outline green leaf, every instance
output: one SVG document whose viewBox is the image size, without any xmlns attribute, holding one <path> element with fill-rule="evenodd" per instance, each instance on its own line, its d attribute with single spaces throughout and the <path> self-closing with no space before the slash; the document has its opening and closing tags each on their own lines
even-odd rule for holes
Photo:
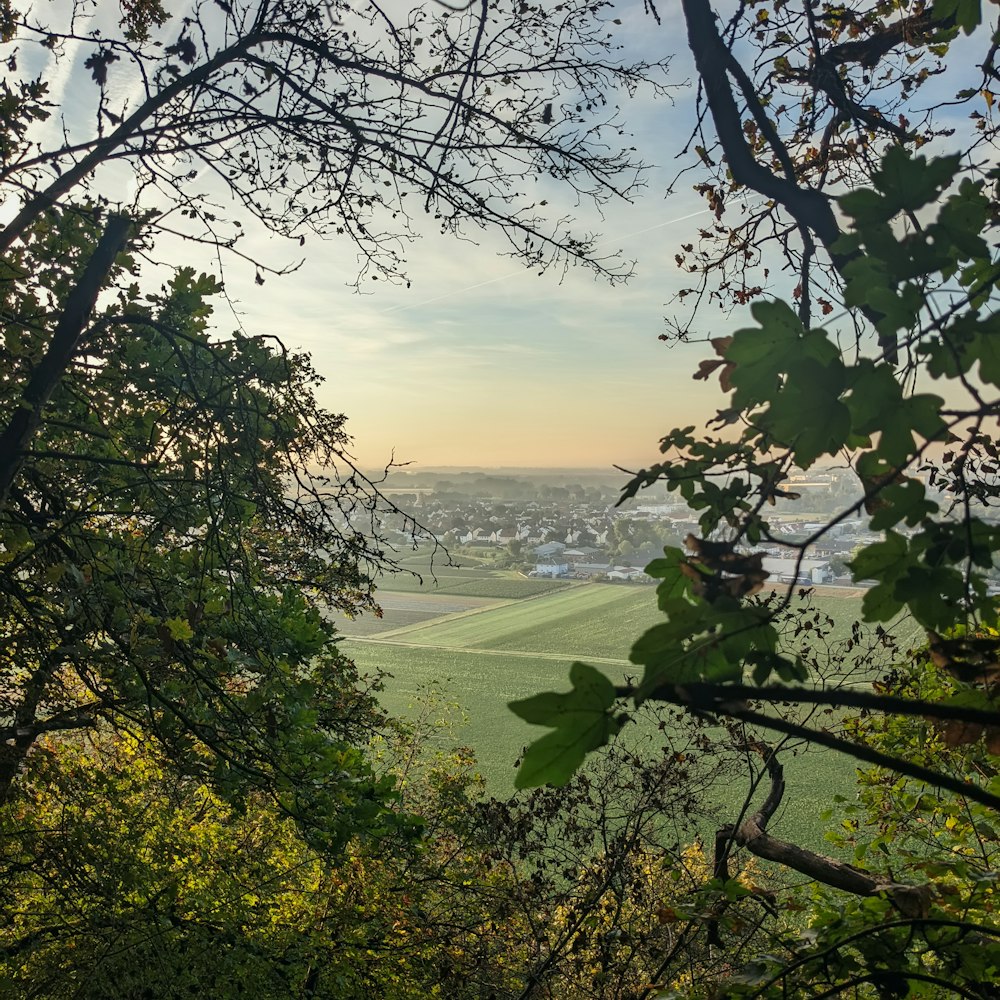
<svg viewBox="0 0 1000 1000">
<path fill-rule="evenodd" d="M 850 307 L 859 307 L 868 304 L 873 289 L 881 288 L 888 289 L 892 284 L 884 262 L 873 256 L 862 256 L 850 261 L 845 267 L 843 272 L 846 280 L 844 295 L 844 304 Z"/>
<path fill-rule="evenodd" d="M 844 194 L 837 200 L 842 211 L 853 218 L 861 225 L 887 221 L 895 214 L 896 209 L 885 197 L 875 190 L 863 188 Z"/>
<path fill-rule="evenodd" d="M 901 144 L 889 148 L 882 160 L 880 167 L 873 175 L 874 184 L 897 206 L 892 214 L 902 209 L 916 210 L 934 201 L 943 189 L 951 183 L 960 166 L 961 156 L 957 154 L 935 158 L 928 161 L 926 157 L 919 155 L 914 156 Z"/>
<path fill-rule="evenodd" d="M 914 566 L 895 584 L 895 596 L 905 604 L 916 620 L 924 627 L 941 631 L 949 628 L 958 621 L 966 618 L 966 612 L 962 601 L 965 591 L 965 582 L 962 573 L 950 566 Z"/>
<path fill-rule="evenodd" d="M 619 729 L 619 722 L 609 714 L 615 702 L 615 689 L 609 680 L 593 667 L 577 662 L 572 665 L 570 674 L 573 690 L 564 694 L 549 692 L 509 703 L 510 710 L 529 723 L 556 727 L 554 731 L 544 736 L 531 745 L 526 752 L 515 782 L 517 788 L 533 787 L 545 783 L 561 785 L 566 783 L 585 758 L 586 753 L 604 744 Z"/>
<path fill-rule="evenodd" d="M 930 233 L 936 242 L 945 244 L 949 241 L 962 257 L 970 259 L 990 260 L 989 246 L 981 235 L 989 217 L 989 201 L 982 193 L 981 185 L 965 177 L 960 184 L 958 193 L 949 197 L 941 208 L 936 224 L 930 228 Z"/>
<path fill-rule="evenodd" d="M 909 551 L 906 539 L 895 532 L 887 531 L 885 540 L 863 548 L 848 564 L 856 581 L 871 579 L 875 580 L 894 579 L 901 574 L 909 563 Z"/>
<path fill-rule="evenodd" d="M 776 299 L 772 300 L 754 302 L 750 308 L 751 315 L 759 323 L 762 328 L 782 332 L 787 339 L 796 339 L 802 336 L 804 332 L 801 320 L 795 311 L 784 301 Z"/>
<path fill-rule="evenodd" d="M 602 713 L 613 705 L 615 697 L 614 686 L 601 672 L 583 663 L 577 662 L 572 665 L 570 672 L 571 690 L 565 694 L 549 692 L 508 703 L 511 710 L 528 723 L 540 725 L 561 725 L 566 718 L 581 713 L 598 712 Z"/>
<path fill-rule="evenodd" d="M 852 425 L 850 412 L 839 397 L 844 387 L 844 367 L 838 358 L 826 366 L 810 356 L 790 364 L 785 388 L 774 398 L 768 410 L 758 418 L 758 425 L 765 429 L 779 442 L 792 448 L 798 465 L 807 469 L 821 454 L 834 454 L 845 445 L 851 433 Z"/>
<path fill-rule="evenodd" d="M 850 372 L 851 390 L 845 401 L 850 411 L 854 430 L 862 434 L 869 435 L 881 429 L 886 418 L 891 416 L 902 400 L 902 390 L 891 367 L 886 364 L 878 364 L 863 358 Z"/>
<path fill-rule="evenodd" d="M 919 524 L 924 518 L 937 512 L 938 505 L 926 499 L 926 490 L 922 483 L 913 479 L 906 479 L 901 483 L 895 483 L 881 489 L 877 497 L 882 504 L 872 518 L 870 526 L 874 531 L 882 531 L 893 527 L 901 521 L 905 521 L 911 527 Z"/>
<path fill-rule="evenodd" d="M 995 386 L 1000 386 L 1000 338 L 994 331 L 980 333 L 975 339 L 972 354 L 978 358 L 980 375 L 983 380 Z"/>
<path fill-rule="evenodd" d="M 681 572 L 680 568 L 688 559 L 681 549 L 674 547 L 664 547 L 664 557 L 655 560 L 646 567 L 645 571 L 649 576 L 662 581 L 657 587 L 658 605 L 661 610 L 665 610 L 668 603 L 679 598 L 688 598 L 691 594 L 691 580 Z"/>
<path fill-rule="evenodd" d="M 956 23 L 966 35 L 970 35 L 981 22 L 981 0 L 958 0 L 956 7 Z"/>
<path fill-rule="evenodd" d="M 866 591 L 862 601 L 862 618 L 868 622 L 882 622 L 892 620 L 904 607 L 903 602 L 894 596 L 892 584 L 881 584 L 870 588 Z"/>
<path fill-rule="evenodd" d="M 726 352 L 726 360 L 735 365 L 730 377 L 735 390 L 732 407 L 739 409 L 754 405 L 771 397 L 778 388 L 778 377 L 785 369 L 786 364 L 802 356 L 804 330 L 795 312 L 782 300 L 754 303 L 750 312 L 761 325 L 759 329 L 743 329 L 736 332 Z"/>
<path fill-rule="evenodd" d="M 555 692 L 544 692 L 528 698 L 510 702 L 509 707 L 511 711 L 529 724 L 538 725 L 556 725 L 559 718 L 566 710 L 566 705 L 569 695 Z"/>
<path fill-rule="evenodd" d="M 610 734 L 610 720 L 604 717 L 591 719 L 578 725 L 561 727 L 542 737 L 529 746 L 524 755 L 515 780 L 515 788 L 522 789 L 548 784 L 559 786 L 565 785 L 583 762 L 587 753 L 603 745 Z"/>
</svg>

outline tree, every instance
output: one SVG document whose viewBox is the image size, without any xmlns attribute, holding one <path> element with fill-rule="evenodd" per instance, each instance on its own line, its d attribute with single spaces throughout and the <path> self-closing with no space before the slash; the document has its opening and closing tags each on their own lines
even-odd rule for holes
<svg viewBox="0 0 1000 1000">
<path fill-rule="evenodd" d="M 663 93 L 666 61 L 626 65 L 616 55 L 610 4 L 575 1 L 548 8 L 506 2 L 420 7 L 396 20 L 380 7 L 304 0 L 199 3 L 176 24 L 158 4 L 126 4 L 124 32 L 75 3 L 64 25 L 15 15 L 9 32 L 23 54 L 10 60 L 11 82 L 3 84 L 12 109 L 5 119 L 5 158 L 0 183 L 23 196 L 23 207 L 2 232 L 0 249 L 9 249 L 52 207 L 109 194 L 100 177 L 107 166 L 126 163 L 133 171 L 137 196 L 120 207 L 135 217 L 151 212 L 147 225 L 239 253 L 241 224 L 232 207 L 254 215 L 273 231 L 302 242 L 310 234 L 343 236 L 359 247 L 361 276 L 402 278 L 404 246 L 421 212 L 447 233 L 492 226 L 506 235 L 512 253 L 534 268 L 583 263 L 612 278 L 617 264 L 595 256 L 592 238 L 573 234 L 564 218 L 548 224 L 542 211 L 552 181 L 597 204 L 636 190 L 638 165 L 622 146 L 623 129 L 610 94 L 647 85 Z M 48 117 L 47 86 L 26 53 L 47 54 L 56 63 L 80 55 L 93 89 L 93 117 L 87 128 L 39 129 L 38 122 Z"/>
<path fill-rule="evenodd" d="M 919 781 L 903 780 L 883 768 L 870 768 L 859 773 L 857 802 L 833 803 L 830 812 L 838 821 L 833 838 L 841 853 L 877 876 L 888 868 L 896 887 L 887 884 L 881 894 L 847 897 L 822 886 L 810 897 L 797 900 L 806 930 L 779 938 L 781 951 L 753 965 L 741 985 L 730 984 L 732 995 L 761 997 L 820 994 L 824 991 L 869 988 L 874 995 L 993 996 L 1000 963 L 1000 929 L 995 910 L 995 866 L 998 848 L 996 811 L 961 797 L 940 794 Z M 914 759 L 950 775 L 991 774 L 995 768 L 994 745 L 968 741 L 963 724 L 915 725 L 910 718 L 871 714 L 849 720 L 851 736 L 866 747 Z M 901 664 L 879 679 L 878 689 L 934 701 L 958 694 L 957 686 L 925 657 Z"/>
<path fill-rule="evenodd" d="M 158 294 L 140 294 L 127 226 L 114 215 L 98 230 L 88 212 L 66 212 L 56 221 L 43 218 L 3 260 L 3 388 L 0 418 L 1 535 L 0 606 L 4 634 L 0 794 L 7 796 L 38 738 L 109 726 L 157 740 L 182 773 L 196 774 L 232 798 L 258 788 L 330 846 L 358 828 L 380 828 L 392 787 L 374 776 L 361 749 L 380 717 L 368 687 L 338 650 L 324 606 L 353 611 L 372 604 L 367 576 L 386 560 L 376 526 L 396 510 L 345 460 L 343 418 L 319 409 L 312 392 L 316 379 L 306 357 L 291 355 L 273 337 L 214 337 L 208 324 L 219 285 L 213 278 L 182 268 Z"/>
<path fill-rule="evenodd" d="M 370 746 L 375 769 L 394 774 L 402 791 L 399 808 L 422 815 L 428 835 L 419 843 L 405 837 L 353 837 L 338 856 L 313 849 L 296 824 L 255 791 L 234 806 L 196 778 L 178 779 L 174 762 L 160 747 L 125 733 L 89 732 L 76 743 L 43 737 L 27 760 L 25 774 L 0 816 L 0 878 L 10 919 L 0 929 L 0 996 L 103 997 L 110 994 L 177 998 L 191 995 L 340 998 L 373 995 L 396 1000 L 442 995 L 467 1000 L 491 995 L 509 1000 L 559 995 L 576 1000 L 633 997 L 650 982 L 678 983 L 694 970 L 727 965 L 695 939 L 693 914 L 711 862 L 692 840 L 707 810 L 702 789 L 732 775 L 731 756 L 699 752 L 708 742 L 698 726 L 680 724 L 668 755 L 651 742 L 622 742 L 566 789 L 542 789 L 507 801 L 485 800 L 469 750 L 447 746 L 452 736 L 437 700 L 427 694 L 417 719 L 387 727 Z"/>
<path fill-rule="evenodd" d="M 69 5 L 62 24 L 4 6 L 3 39 L 12 45 L 3 93 L 1 189 L 22 206 L 2 232 L 4 389 L 0 405 L 0 596 L 5 638 L 0 794 L 7 794 L 39 736 L 108 725 L 141 730 L 167 748 L 180 770 L 200 774 L 226 795 L 261 789 L 332 846 L 355 830 L 399 822 L 390 786 L 372 774 L 360 746 L 379 716 L 352 666 L 339 653 L 325 609 L 371 609 L 370 575 L 393 561 L 378 532 L 386 517 L 407 520 L 350 462 L 342 418 L 317 407 L 309 358 L 289 354 L 276 338 L 218 335 L 207 325 L 218 281 L 182 268 L 159 293 L 146 294 L 140 264 L 156 253 L 155 237 L 165 231 L 240 254 L 240 210 L 301 243 L 307 233 L 343 235 L 359 246 L 363 273 L 400 278 L 408 195 L 446 231 L 496 225 L 532 266 L 583 261 L 611 276 L 613 268 L 560 221 L 546 231 L 535 192 L 555 180 L 599 201 L 635 188 L 637 163 L 609 143 L 622 130 L 608 96 L 613 87 L 662 86 L 664 63 L 624 65 L 614 56 L 606 8 L 577 2 L 552 10 L 479 7 L 415 10 L 395 24 L 379 8 L 299 1 L 199 4 L 176 22 L 156 0 L 122 4 L 120 26 L 83 5 Z M 52 128 L 45 68 L 73 58 L 73 80 L 91 87 L 93 119 L 65 116 L 62 130 Z M 135 184 L 116 178 L 113 198 L 103 175 L 125 164 Z"/>
<path fill-rule="evenodd" d="M 975 823 L 985 823 L 979 849 L 986 854 L 999 797 L 992 758 L 1000 725 L 997 701 L 997 605 L 987 582 L 1000 537 L 989 510 L 997 498 L 995 307 L 1000 271 L 987 236 L 997 214 L 994 169 L 976 159 L 994 136 L 980 111 L 962 152 L 931 158 L 910 148 L 932 140 L 931 130 L 913 136 L 889 117 L 927 76 L 914 59 L 881 69 L 891 51 L 942 58 L 959 29 L 972 34 L 980 23 L 980 4 L 940 4 L 891 19 L 896 7 L 844 8 L 741 8 L 724 28 L 703 0 L 684 0 L 685 23 L 729 180 L 717 200 L 745 185 L 768 200 L 737 240 L 721 224 L 705 238 L 726 237 L 731 248 L 702 266 L 742 266 L 762 245 L 754 226 L 788 213 L 784 237 L 800 271 L 795 305 L 763 300 L 750 307 L 757 325 L 711 340 L 716 357 L 703 362 L 695 378 L 717 378 L 726 398 L 708 432 L 675 428 L 660 443 L 667 460 L 633 475 L 624 497 L 661 481 L 699 514 L 700 532 L 652 563 L 663 620 L 635 642 L 630 659 L 645 669 L 642 679 L 616 686 L 591 667 L 575 664 L 569 694 L 547 694 L 512 705 L 520 716 L 553 729 L 526 753 L 518 783 L 564 782 L 589 752 L 609 739 L 630 718 L 626 700 L 674 702 L 701 718 L 736 721 L 752 734 L 801 738 L 892 774 L 886 783 L 902 795 L 868 796 L 870 823 L 878 814 L 905 828 L 909 807 L 951 830 L 958 815 L 971 816 L 960 853 L 975 850 Z M 887 836 L 878 841 L 888 860 L 862 852 L 868 870 L 779 841 L 766 828 L 784 789 L 776 748 L 761 743 L 772 786 L 757 812 L 722 832 L 717 879 L 727 884 L 726 854 L 738 846 L 861 899 L 847 924 L 829 919 L 801 962 L 791 953 L 752 982 L 747 995 L 780 995 L 811 969 L 816 996 L 858 987 L 882 998 L 944 989 L 961 996 L 993 996 L 996 924 L 973 869 L 935 860 L 922 867 Z M 776 622 L 793 597 L 790 588 L 776 601 L 756 597 L 768 582 L 758 543 L 785 546 L 798 561 L 844 519 L 865 514 L 881 539 L 856 551 L 849 565 L 856 582 L 873 581 L 863 600 L 863 616 L 881 629 L 905 612 L 928 638 L 920 660 L 935 682 L 914 685 L 899 671 L 873 690 L 828 685 L 782 640 Z M 832 458 L 851 462 L 860 490 L 806 539 L 792 541 L 773 531 L 767 512 L 777 499 L 796 500 L 788 475 Z M 844 734 L 786 713 L 794 704 L 885 714 Z M 805 89 L 796 126 L 783 136 L 764 108 L 785 84 Z M 823 314 L 853 309 L 851 338 L 815 325 L 809 286 L 825 275 Z M 772 83 L 756 85 L 729 45 L 736 38 L 760 44 L 755 70 Z M 882 108 L 874 111 L 856 95 L 854 72 L 865 86 L 888 82 Z M 831 156 L 851 128 L 866 131 L 849 156 Z M 790 55 L 800 40 L 810 39 L 807 71 L 798 72 Z M 930 731 L 950 753 L 915 752 Z M 813 153 L 796 146 L 810 128 L 825 138 Z M 991 77 L 996 35 L 981 33 L 990 51 L 982 71 Z M 864 660 L 855 662 L 854 681 L 872 680 Z M 994 97 L 980 88 L 961 92 L 960 101 Z M 971 940 L 984 949 L 974 961 L 962 951 Z M 819 248 L 826 248 L 827 271 L 815 269 Z M 790 17 L 817 30 L 793 33 Z M 744 302 L 764 290 L 740 289 Z"/>
<path fill-rule="evenodd" d="M 970 34 L 982 20 L 979 3 L 750 4 L 728 19 L 707 0 L 684 0 L 683 24 L 700 81 L 697 126 L 688 143 L 698 155 L 691 168 L 703 175 L 695 185 L 715 214 L 714 224 L 700 231 L 699 245 L 685 244 L 677 262 L 698 276 L 696 285 L 680 294 L 693 296 L 692 316 L 706 299 L 728 309 L 760 297 L 774 281 L 774 268 L 784 257 L 784 272 L 798 275 L 797 308 L 807 326 L 815 306 L 828 316 L 842 290 L 842 271 L 857 252 L 838 244 L 845 230 L 832 205 L 835 195 L 870 183 L 883 155 L 894 146 L 915 150 L 955 132 L 949 123 L 937 118 L 957 106 L 970 106 L 975 128 L 959 141 L 969 152 L 966 169 L 979 178 L 995 135 L 990 87 L 996 79 L 988 31 L 975 34 L 984 60 L 977 65 L 966 42 L 960 67 L 946 56 L 959 31 Z M 944 74 L 946 81 L 959 74 L 953 101 L 934 82 Z M 676 335 L 689 336 L 688 318 L 673 322 Z M 876 321 L 874 307 L 862 303 L 858 316 Z M 766 257 L 768 246 L 779 252 Z"/>
<path fill-rule="evenodd" d="M 490 916 L 493 898 L 510 878 L 504 869 L 491 869 L 480 845 L 468 840 L 458 852 L 460 804 L 467 814 L 476 786 L 467 757 L 432 753 L 409 742 L 417 734 L 387 732 L 371 750 L 376 767 L 406 778 L 406 807 L 419 808 L 434 836 L 420 845 L 408 839 L 352 837 L 340 854 L 314 850 L 295 823 L 256 792 L 234 806 L 197 779 L 178 780 L 175 761 L 154 744 L 104 731 L 77 742 L 43 740 L 29 760 L 23 783 L 4 814 L 0 869 L 7 915 L 0 937 L 1 996 L 104 997 L 109 995 L 171 997 L 357 997 L 368 993 L 393 1000 L 435 995 L 444 983 L 463 988 L 462 977 L 476 970 L 499 985 L 516 973 L 495 961 L 502 948 L 510 957 L 514 930 L 496 936 L 495 953 L 477 954 L 476 934 Z"/>
</svg>

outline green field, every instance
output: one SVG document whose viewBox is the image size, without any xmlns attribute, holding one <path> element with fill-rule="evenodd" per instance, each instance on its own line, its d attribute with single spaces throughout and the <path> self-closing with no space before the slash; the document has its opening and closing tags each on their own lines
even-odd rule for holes
<svg viewBox="0 0 1000 1000">
<path fill-rule="evenodd" d="M 396 637 L 423 644 L 474 649 L 544 653 L 565 657 L 597 657 L 626 660 L 634 638 L 659 619 L 652 588 L 589 584 L 506 605 L 483 614 L 440 623 L 417 625 Z"/>
<path fill-rule="evenodd" d="M 457 569 L 442 567 L 436 568 L 433 574 L 424 566 L 413 567 L 413 572 L 419 573 L 419 578 L 406 571 L 380 577 L 377 581 L 377 592 L 433 593 L 455 586 L 459 586 L 475 580 L 488 580 L 494 577 L 493 571 L 470 568 Z"/>
<path fill-rule="evenodd" d="M 517 600 L 563 590 L 574 585 L 564 581 L 537 579 L 532 579 L 497 573 L 496 575 L 451 582 L 439 588 L 440 593 L 487 597 L 500 599 Z"/>
<path fill-rule="evenodd" d="M 505 797 L 513 792 L 514 763 L 524 746 L 544 733 L 510 713 L 506 703 L 546 690 L 567 690 L 570 661 L 556 657 L 401 645 L 368 641 L 345 642 L 344 649 L 364 671 L 383 670 L 390 672 L 381 700 L 388 712 L 405 716 L 423 713 L 429 700 L 455 705 L 465 716 L 465 724 L 447 732 L 447 740 L 474 748 L 490 794 Z M 801 751 L 783 756 L 788 789 L 785 804 L 770 827 L 775 834 L 816 849 L 831 850 L 823 839 L 824 826 L 819 819 L 820 813 L 831 806 L 834 793 L 853 797 L 854 770 L 853 763 L 831 752 Z M 748 789 L 744 780 L 714 790 L 714 803 L 727 820 L 736 820 Z M 665 737 L 648 721 L 623 733 L 624 738 L 645 738 L 662 743 Z M 614 682 L 623 679 L 626 669 L 601 663 L 601 668 Z"/>
<path fill-rule="evenodd" d="M 456 741 L 473 747 L 493 794 L 509 794 L 512 789 L 514 761 L 521 747 L 536 738 L 540 731 L 518 719 L 507 708 L 508 701 L 529 696 L 537 691 L 567 686 L 568 661 L 557 657 L 516 657 L 503 653 L 440 649 L 400 645 L 387 642 L 347 641 L 342 646 L 363 671 L 384 670 L 391 674 L 380 700 L 391 714 L 412 715 L 422 710 L 422 698 L 433 695 L 458 706 L 467 717 L 467 723 L 452 735 Z"/>
<path fill-rule="evenodd" d="M 332 617 L 343 635 L 352 637 L 378 635 L 392 632 L 431 621 L 490 608 L 498 605 L 498 600 L 473 595 L 405 592 L 386 592 L 379 595 L 381 617 L 369 611 L 354 618 L 335 612 Z"/>
<path fill-rule="evenodd" d="M 408 715 L 426 710 L 422 692 L 434 692 L 433 698 L 457 706 L 467 722 L 448 737 L 474 748 L 491 794 L 506 795 L 513 790 L 514 762 L 524 746 L 544 732 L 521 721 L 508 710 L 507 702 L 547 690 L 567 690 L 569 666 L 574 659 L 590 660 L 616 681 L 635 670 L 626 662 L 630 645 L 645 628 L 659 620 L 653 587 L 586 583 L 523 598 L 477 599 L 452 585 L 447 593 L 384 592 L 381 596 L 388 609 L 378 632 L 356 630 L 342 645 L 363 670 L 390 673 L 381 701 L 392 714 Z M 783 755 L 788 785 L 787 801 L 773 828 L 777 835 L 816 847 L 822 847 L 820 813 L 837 793 L 853 797 L 854 764 L 834 753 L 803 749 Z M 827 590 L 811 595 L 800 620 L 810 624 L 795 641 L 821 651 L 842 644 L 860 610 L 860 592 Z M 729 815 L 739 810 L 747 789 L 741 780 L 738 786 L 718 790 L 718 804 Z M 645 723 L 626 731 L 647 739 L 662 739 L 655 726 Z M 835 627 L 826 629 L 825 616 L 835 618 Z M 476 572 L 481 583 L 492 578 L 481 570 Z"/>
</svg>

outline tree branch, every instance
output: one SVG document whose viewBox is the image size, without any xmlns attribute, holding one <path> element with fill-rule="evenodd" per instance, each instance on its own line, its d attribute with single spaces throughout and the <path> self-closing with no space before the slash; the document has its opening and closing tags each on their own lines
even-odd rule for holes
<svg viewBox="0 0 1000 1000">
<path fill-rule="evenodd" d="M 642 693 L 644 699 L 665 701 L 701 711 L 725 712 L 733 703 L 755 700 L 773 704 L 780 703 L 816 704 L 832 707 L 850 707 L 873 711 L 995 726 L 1000 726 L 1000 711 L 973 708 L 939 702 L 930 702 L 848 689 L 820 690 L 773 685 L 762 687 L 740 684 L 718 684 L 695 682 L 682 685 L 661 684 L 651 691 Z M 638 695 L 640 690 L 631 685 L 622 685 L 616 688 L 617 697 L 628 698 Z"/>
<path fill-rule="evenodd" d="M 834 248 L 842 233 L 829 199 L 818 191 L 799 186 L 794 180 L 794 169 L 789 173 L 790 162 L 787 152 L 732 52 L 721 36 L 709 0 L 682 0 L 690 46 L 719 139 L 734 182 L 757 192 L 780 205 L 789 212 L 799 228 L 811 230 L 823 245 L 836 269 L 842 274 L 845 267 L 858 253 L 846 254 Z M 783 167 L 786 177 L 780 177 L 759 162 L 747 142 L 740 113 L 729 80 L 730 74 L 738 81 L 751 114 Z M 894 363 L 898 355 L 895 337 L 880 337 L 879 343 L 889 361 Z M 874 325 L 880 317 L 867 307 L 862 307 L 864 314 Z"/>
<path fill-rule="evenodd" d="M 854 866 L 776 838 L 766 832 L 767 824 L 781 802 L 785 791 L 783 768 L 776 756 L 767 745 L 755 744 L 753 748 L 762 756 L 771 784 L 770 790 L 762 808 L 735 827 L 724 828 L 730 841 L 746 848 L 756 856 L 781 864 L 828 886 L 859 896 L 869 896 L 885 893 L 907 916 L 918 916 L 925 910 L 930 890 L 928 886 L 912 886 L 885 880 Z"/>
<path fill-rule="evenodd" d="M 93 312 L 98 295 L 127 237 L 131 223 L 127 216 L 115 214 L 109 217 L 103 233 L 78 282 L 69 295 L 44 356 L 32 372 L 19 403 L 5 429 L 0 434 L 0 511 L 6 506 L 12 484 L 23 461 L 26 451 L 42 420 L 42 411 L 72 360 L 77 349 L 83 332 Z"/>
</svg>

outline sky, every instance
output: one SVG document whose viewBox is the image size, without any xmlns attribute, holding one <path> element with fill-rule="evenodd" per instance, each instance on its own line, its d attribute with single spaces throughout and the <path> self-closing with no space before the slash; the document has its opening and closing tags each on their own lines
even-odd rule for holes
<svg viewBox="0 0 1000 1000">
<path fill-rule="evenodd" d="M 250 330 L 277 332 L 289 345 L 309 351 L 325 381 L 319 395 L 325 406 L 348 415 L 354 455 L 365 465 L 380 465 L 392 458 L 419 466 L 641 467 L 659 459 L 658 440 L 675 425 L 699 422 L 713 415 L 717 399 L 691 376 L 706 348 L 671 349 L 658 339 L 676 291 L 687 284 L 673 259 L 678 247 L 709 217 L 700 198 L 683 185 L 677 195 L 664 197 L 690 122 L 693 89 L 677 89 L 675 103 L 621 96 L 620 105 L 642 159 L 650 165 L 645 189 L 635 201 L 608 204 L 603 220 L 572 201 L 571 192 L 553 192 L 554 212 L 576 214 L 583 229 L 601 232 L 602 246 L 636 262 L 634 278 L 615 288 L 581 268 L 540 276 L 499 253 L 502 240 L 489 232 L 476 235 L 478 245 L 427 232 L 409 249 L 408 288 L 371 281 L 360 295 L 348 287 L 358 270 L 353 249 L 333 242 L 309 241 L 301 270 L 257 287 L 249 269 L 232 268 L 226 279 Z M 681 84 L 691 76 L 674 22 L 657 26 L 634 0 L 620 5 L 625 59 L 678 53 L 670 82 Z M 298 247 L 253 239 L 271 262 L 297 259 Z"/>
<path fill-rule="evenodd" d="M 365 281 L 365 295 L 351 289 L 358 267 L 355 247 L 342 241 L 310 239 L 304 247 L 271 236 L 244 215 L 248 235 L 243 249 L 277 267 L 304 259 L 297 272 L 256 284 L 254 268 L 234 259 L 226 264 L 225 281 L 238 316 L 220 308 L 215 319 L 222 335 L 239 323 L 250 333 L 279 335 L 290 349 L 308 351 L 324 380 L 318 394 L 325 408 L 348 415 L 353 455 L 363 467 L 381 466 L 392 459 L 422 468 L 441 466 L 642 467 L 659 460 L 658 440 L 673 427 L 706 422 L 721 402 L 717 388 L 691 379 L 698 363 L 711 350 L 704 345 L 668 346 L 659 340 L 666 317 L 682 310 L 673 296 L 691 281 L 675 264 L 674 255 L 712 216 L 684 178 L 673 195 L 664 192 L 683 160 L 676 159 L 691 129 L 695 90 L 678 88 L 674 100 L 617 99 L 641 158 L 650 165 L 645 190 L 633 201 L 608 204 L 603 219 L 574 204 L 570 192 L 552 194 L 554 215 L 577 214 L 582 230 L 599 230 L 603 247 L 637 263 L 630 282 L 613 288 L 580 268 L 540 276 L 497 254 L 501 239 L 486 231 L 473 244 L 428 231 L 408 250 L 408 287 Z M 676 5 L 661 4 L 662 25 L 644 13 L 640 0 L 624 0 L 620 4 L 622 59 L 674 57 L 669 81 L 681 85 L 694 77 Z M 92 107 L 94 88 L 81 66 L 86 51 L 70 49 L 62 62 L 45 68 L 54 99 L 72 118 L 82 100 Z M 701 316 L 699 332 L 707 336 L 723 335 L 749 323 L 747 314 L 712 311 Z M 164 258 L 217 271 L 215 262 L 192 247 L 164 248 Z M 167 3 L 179 24 L 183 2 Z M 778 276 L 778 291 L 791 282 Z"/>
<path fill-rule="evenodd" d="M 634 277 L 624 286 L 610 287 L 577 268 L 560 282 L 557 275 L 538 276 L 495 254 L 499 243 L 486 235 L 477 247 L 428 234 L 411 250 L 410 289 L 374 283 L 368 295 L 353 295 L 345 284 L 354 277 L 353 257 L 334 245 L 309 244 L 307 262 L 298 274 L 254 288 L 246 274 L 236 286 L 248 318 L 311 352 L 326 382 L 321 395 L 328 406 L 347 413 L 357 455 L 374 465 L 391 455 L 420 467 L 443 465 L 639 468 L 661 460 L 657 442 L 673 427 L 709 421 L 722 403 L 716 384 L 692 380 L 698 361 L 712 354 L 707 345 L 671 346 L 659 341 L 666 317 L 683 311 L 673 297 L 692 280 L 678 270 L 673 254 L 712 218 L 684 178 L 671 196 L 664 192 L 685 159 L 677 159 L 693 124 L 694 89 L 677 89 L 674 102 L 621 98 L 620 104 L 642 158 L 651 165 L 645 191 L 632 203 L 610 204 L 604 220 L 590 219 L 607 246 L 636 261 Z M 625 58 L 673 56 L 670 80 L 680 85 L 694 78 L 677 4 L 659 4 L 662 25 L 646 15 L 639 0 L 620 3 Z M 709 337 L 754 324 L 745 310 L 727 315 L 712 307 L 700 319 L 699 332 Z M 777 275 L 772 289 L 787 296 L 795 277 Z"/>
<path fill-rule="evenodd" d="M 650 193 L 635 210 L 615 212 L 606 222 L 614 243 L 637 261 L 635 276 L 624 286 L 610 287 L 577 268 L 559 282 L 557 274 L 539 276 L 496 254 L 487 237 L 478 248 L 431 235 L 413 249 L 409 289 L 379 283 L 370 294 L 356 295 L 348 288 L 353 262 L 338 261 L 330 245 L 313 244 L 303 268 L 295 275 L 269 280 L 263 287 L 230 277 L 249 328 L 275 330 L 291 345 L 308 350 L 325 379 L 321 399 L 349 416 L 357 456 L 372 464 L 391 456 L 423 466 L 450 465 L 592 467 L 645 464 L 656 459 L 658 439 L 676 422 L 687 423 L 711 414 L 711 395 L 690 377 L 706 348 L 669 349 L 658 339 L 669 300 L 680 283 L 673 259 L 674 243 L 700 206 L 679 206 Z"/>
<path fill-rule="evenodd" d="M 658 460 L 658 440 L 674 425 L 700 422 L 714 413 L 713 393 L 690 378 L 706 348 L 671 349 L 658 340 L 676 291 L 685 284 L 672 256 L 708 217 L 702 201 L 682 183 L 679 195 L 663 196 L 689 127 L 693 90 L 677 89 L 675 103 L 619 95 L 623 117 L 649 170 L 645 190 L 635 201 L 607 204 L 603 219 L 555 188 L 551 196 L 553 216 L 576 215 L 580 230 L 601 232 L 602 248 L 636 261 L 633 279 L 615 288 L 581 268 L 540 276 L 499 254 L 502 239 L 488 232 L 476 234 L 477 245 L 428 231 L 408 251 L 410 288 L 367 281 L 365 295 L 351 289 L 358 265 L 353 244 L 313 238 L 303 247 L 270 235 L 245 215 L 246 251 L 277 267 L 304 259 L 297 272 L 256 285 L 254 268 L 233 259 L 226 263 L 225 281 L 239 317 L 221 308 L 215 317 L 221 334 L 240 323 L 249 333 L 278 334 L 290 349 L 308 351 L 324 380 L 318 395 L 325 408 L 348 415 L 354 457 L 364 466 L 380 466 L 392 459 L 420 466 L 637 467 Z M 681 84 L 691 76 L 675 23 L 668 16 L 659 27 L 634 0 L 625 0 L 620 6 L 623 60 L 678 54 L 670 82 Z M 95 89 L 81 65 L 89 49 L 70 47 L 63 59 L 44 68 L 54 102 L 63 107 L 69 125 L 91 120 Z M 218 270 L 216 262 L 192 247 L 160 249 L 165 260 Z M 179 23 L 183 3 L 166 3 Z"/>
</svg>

